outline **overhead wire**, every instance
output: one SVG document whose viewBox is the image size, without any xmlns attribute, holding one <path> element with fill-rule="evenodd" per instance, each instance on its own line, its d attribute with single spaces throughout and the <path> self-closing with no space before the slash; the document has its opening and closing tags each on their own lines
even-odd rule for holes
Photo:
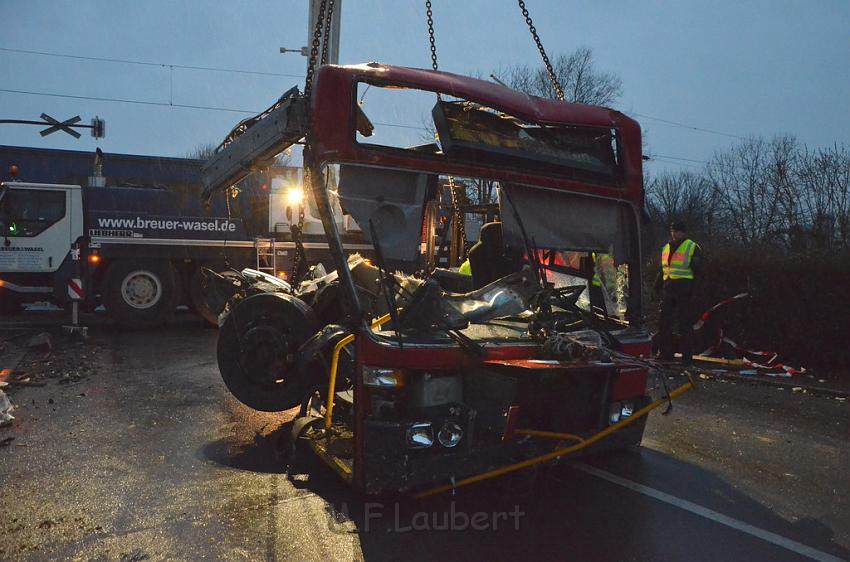
<svg viewBox="0 0 850 562">
<path fill-rule="evenodd" d="M 0 47 L 1 51 L 80 60 L 172 68 L 283 77 L 302 78 L 300 75 L 227 68 L 176 64 L 103 57 L 84 56 L 14 48 Z M 246 109 L 167 102 L 93 96 L 87 96 L 0 88 L 0 92 L 61 98 L 164 107 L 249 114 L 255 114 L 259 111 Z M 744 140 L 742 136 L 700 127 L 636 112 L 629 112 L 631 115 L 658 122 L 669 126 L 682 128 Z M 706 161 L 663 155 L 650 155 L 651 160 L 670 161 L 683 165 L 687 162 L 707 165 Z M 426 130 L 425 127 L 382 122 L 378 122 L 374 124 L 389 127 L 416 130 Z"/>
<path fill-rule="evenodd" d="M 117 98 L 89 96 L 43 92 L 9 89 L 7 88 L 0 88 L 0 92 L 20 94 L 85 100 L 155 106 L 193 109 L 251 114 L 257 114 L 261 110 L 254 110 L 223 107 L 186 104 Z M 428 130 L 426 127 L 382 122 L 375 122 L 375 124 L 390 127 L 417 130 Z"/>
<path fill-rule="evenodd" d="M 633 112 L 623 112 L 631 115 L 655 121 L 671 126 L 707 133 L 743 140 L 748 140 L 743 136 L 705 128 L 679 122 L 652 116 L 632 111 Z"/>
<path fill-rule="evenodd" d="M 133 60 L 103 57 L 97 57 L 56 53 L 40 51 L 0 47 L 0 51 L 73 59 L 100 62 L 106 62 L 168 68 L 176 68 L 194 70 L 222 72 L 268 76 L 303 78 L 303 75 L 238 69 L 188 65 Z"/>
<path fill-rule="evenodd" d="M 85 100 L 108 102 L 124 103 L 142 105 L 194 109 L 216 111 L 221 111 L 250 114 L 257 114 L 259 111 L 253 110 L 185 104 L 181 104 L 169 102 L 160 102 L 140 100 L 76 95 L 51 93 L 0 88 L 0 92 L 51 97 Z"/>
<path fill-rule="evenodd" d="M 164 102 L 103 97 L 74 95 L 0 88 L 0 92 L 72 99 L 141 105 L 150 106 L 216 111 L 254 115 L 259 114 L 258 110 L 245 109 Z M 649 159 L 659 161 L 665 161 L 695 168 L 700 167 L 693 164 L 709 164 L 706 161 L 666 155 L 652 154 Z M 376 122 L 374 124 L 389 127 L 416 130 L 428 130 L 426 127 L 382 122 Z"/>
<path fill-rule="evenodd" d="M 302 75 L 228 68 L 191 65 L 185 65 L 170 63 L 143 61 L 128 59 L 74 55 L 34 50 L 0 47 L 0 51 L 81 60 L 152 66 L 167 68 L 175 68 L 208 71 L 284 77 L 303 78 Z M 627 113 L 671 126 L 734 138 L 746 141 L 746 137 L 731 133 L 710 129 L 637 112 L 632 111 Z"/>
<path fill-rule="evenodd" d="M 194 70 L 280 77 L 303 78 L 303 75 L 218 67 L 191 65 L 144 61 L 106 57 L 97 57 L 4 47 L 0 47 L 0 51 L 70 59 L 148 66 Z M 707 128 L 658 117 L 638 112 L 633 111 L 625 113 L 660 123 L 668 126 L 743 140 L 747 140 L 744 136 L 722 131 Z M 207 109 L 249 113 L 251 111 L 226 108 L 215 108 L 203 106 L 193 106 L 182 104 L 163 104 L 178 107 L 184 107 L 198 109 Z M 141 103 L 147 105 L 163 105 L 155 102 L 141 102 L 127 99 L 126 103 Z M 77 99 L 93 99 L 97 101 L 125 101 L 111 99 L 78 97 Z M 34 95 L 51 95 L 55 97 L 73 97 L 53 94 L 34 93 Z M 385 124 L 383 125 L 419 129 L 419 127 Z M 18 90 L 13 93 L 23 93 Z"/>
</svg>

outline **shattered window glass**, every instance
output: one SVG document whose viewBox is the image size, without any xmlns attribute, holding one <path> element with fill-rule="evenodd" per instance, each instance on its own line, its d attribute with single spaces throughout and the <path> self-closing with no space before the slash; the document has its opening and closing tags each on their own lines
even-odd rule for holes
<svg viewBox="0 0 850 562">
<path fill-rule="evenodd" d="M 535 172 L 617 186 L 620 177 L 616 130 L 602 127 L 554 126 L 529 122 L 492 108 L 444 94 L 438 99 L 434 92 L 362 82 L 358 84 L 356 101 L 356 142 L 377 148 L 401 149 L 421 154 L 425 157 L 434 156 L 477 165 L 488 165 L 499 168 L 528 169 Z"/>
</svg>

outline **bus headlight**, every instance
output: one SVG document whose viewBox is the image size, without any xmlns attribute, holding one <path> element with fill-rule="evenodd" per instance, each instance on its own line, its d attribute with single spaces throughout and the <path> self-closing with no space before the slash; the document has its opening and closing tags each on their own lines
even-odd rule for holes
<svg viewBox="0 0 850 562">
<path fill-rule="evenodd" d="M 609 420 L 612 425 L 617 423 L 623 419 L 632 415 L 634 411 L 634 402 L 630 400 L 619 402 L 615 402 L 611 404 L 609 412 Z"/>
<path fill-rule="evenodd" d="M 385 368 L 381 367 L 363 366 L 363 382 L 366 386 L 382 388 L 400 388 L 404 386 L 405 382 L 405 371 L 401 369 Z"/>
<path fill-rule="evenodd" d="M 413 449 L 427 448 L 433 446 L 434 438 L 433 428 L 431 423 L 415 423 L 408 428 L 406 434 L 407 447 Z"/>
<path fill-rule="evenodd" d="M 457 423 L 450 421 L 446 421 L 442 426 L 437 435 L 438 440 L 441 445 L 447 448 L 452 448 L 458 445 L 462 438 L 463 434 L 463 430 Z"/>
</svg>

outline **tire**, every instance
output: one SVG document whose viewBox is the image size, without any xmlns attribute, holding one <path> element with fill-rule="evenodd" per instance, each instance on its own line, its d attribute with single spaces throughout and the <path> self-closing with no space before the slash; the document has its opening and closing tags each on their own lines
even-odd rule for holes
<svg viewBox="0 0 850 562">
<path fill-rule="evenodd" d="M 125 261 L 112 262 L 107 273 L 107 280 L 105 304 L 110 317 L 118 324 L 131 329 L 150 328 L 164 324 L 173 314 L 179 292 L 178 282 L 175 270 L 170 262 L 153 260 Z"/>
<path fill-rule="evenodd" d="M 299 368 L 299 348 L 318 331 L 319 325 L 311 309 L 301 300 L 286 294 L 274 293 L 261 293 L 239 301 L 231 310 L 220 329 L 217 345 L 218 366 L 223 380 L 230 392 L 242 403 L 254 409 L 269 412 L 284 411 L 299 405 L 310 387 L 311 380 L 308 373 Z"/>
</svg>

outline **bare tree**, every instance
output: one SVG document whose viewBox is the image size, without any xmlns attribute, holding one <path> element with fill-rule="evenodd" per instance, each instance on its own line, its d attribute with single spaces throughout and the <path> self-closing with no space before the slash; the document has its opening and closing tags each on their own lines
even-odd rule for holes
<svg viewBox="0 0 850 562">
<path fill-rule="evenodd" d="M 686 223 L 690 232 L 694 232 L 699 239 L 707 242 L 717 237 L 718 201 L 709 181 L 704 175 L 688 171 L 681 171 L 674 173 L 666 172 L 646 181 L 646 204 L 647 212 L 654 223 L 661 225 L 666 233 L 666 226 L 675 221 L 682 221 Z"/>
<path fill-rule="evenodd" d="M 761 138 L 752 138 L 737 145 L 727 152 L 716 154 L 707 166 L 707 175 L 718 204 L 720 217 L 728 234 L 735 240 L 748 247 L 768 247 L 787 246 L 789 229 L 795 220 L 793 185 L 789 179 L 789 173 L 795 166 L 794 159 L 798 150 L 797 142 L 793 137 L 781 136 L 768 141 Z"/>
<path fill-rule="evenodd" d="M 561 54 L 555 57 L 553 63 L 553 70 L 563 89 L 567 101 L 602 106 L 612 105 L 622 94 L 622 80 L 616 75 L 595 69 L 592 50 L 587 47 L 580 47 L 569 54 Z M 502 81 L 511 87 L 540 97 L 556 98 L 556 93 L 544 66 L 517 65 L 493 73 Z"/>
<path fill-rule="evenodd" d="M 850 153 L 845 146 L 835 146 L 811 151 L 805 146 L 801 151 L 794 181 L 798 187 L 796 195 L 800 221 L 797 231 L 808 236 L 813 246 L 826 251 L 850 247 Z M 808 250 L 810 244 L 802 244 L 802 248 Z"/>
<path fill-rule="evenodd" d="M 200 143 L 186 153 L 186 158 L 202 160 L 208 160 L 215 152 L 217 145 L 213 143 Z"/>
</svg>

